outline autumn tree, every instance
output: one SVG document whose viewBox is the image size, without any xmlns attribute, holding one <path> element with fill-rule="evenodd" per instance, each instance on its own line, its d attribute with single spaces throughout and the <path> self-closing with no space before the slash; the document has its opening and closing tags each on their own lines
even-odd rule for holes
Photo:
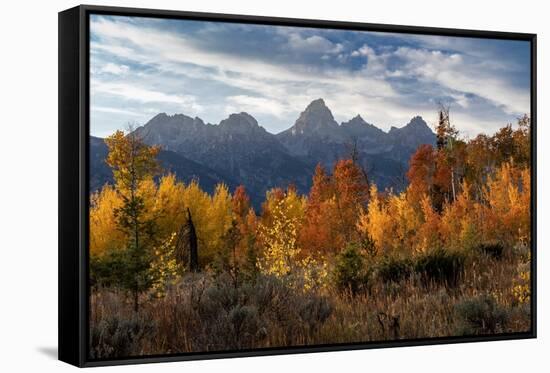
<svg viewBox="0 0 550 373">
<path fill-rule="evenodd" d="M 337 162 L 334 166 L 332 175 L 328 175 L 323 167 L 319 164 L 316 168 L 313 178 L 313 184 L 307 199 L 304 225 L 300 233 L 300 242 L 307 253 L 317 255 L 335 254 L 345 247 L 348 243 L 359 239 L 356 223 L 362 208 L 366 207 L 368 196 L 368 184 L 366 174 L 353 159 L 345 159 Z"/>
<path fill-rule="evenodd" d="M 244 185 L 239 185 L 235 190 L 233 194 L 232 201 L 232 210 L 235 217 L 242 220 L 246 217 L 251 206 L 250 203 L 250 199 L 246 192 Z"/>
<path fill-rule="evenodd" d="M 441 211 L 445 200 L 449 198 L 452 178 L 451 174 L 452 167 L 444 150 L 440 150 L 434 149 L 431 145 L 425 144 L 420 146 L 417 150 L 411 157 L 409 163 L 409 169 L 406 175 L 409 182 L 408 192 L 412 203 L 419 207 L 420 202 L 424 195 L 428 195 L 436 211 Z"/>
<path fill-rule="evenodd" d="M 394 246 L 392 236 L 394 232 L 394 221 L 390 213 L 388 204 L 385 198 L 379 192 L 377 187 L 373 184 L 370 188 L 370 196 L 367 210 L 362 210 L 357 221 L 357 226 L 359 230 L 363 235 L 371 237 L 376 246 L 376 251 L 380 254 L 384 255 L 390 253 Z"/>
<path fill-rule="evenodd" d="M 531 125 L 530 116 L 524 115 L 518 119 L 518 127 L 515 131 L 513 135 L 515 146 L 515 154 L 514 161 L 516 165 L 523 167 L 529 167 L 531 159 Z"/>
<path fill-rule="evenodd" d="M 285 213 L 289 215 L 290 218 L 296 219 L 296 221 L 301 227 L 304 217 L 306 198 L 298 194 L 295 188 L 290 187 L 285 190 L 281 188 L 277 187 L 266 192 L 266 199 L 262 205 L 262 211 L 260 217 L 260 223 L 264 226 L 272 226 L 274 221 L 274 212 L 281 203 L 285 206 Z"/>
<path fill-rule="evenodd" d="M 422 220 L 416 236 L 415 251 L 420 252 L 427 252 L 431 250 L 436 250 L 442 248 L 441 225 L 441 215 L 435 211 L 428 195 L 424 195 L 420 203 L 420 207 L 422 215 Z"/>
<path fill-rule="evenodd" d="M 246 192 L 245 186 L 241 185 L 235 189 L 232 198 L 232 217 L 233 223 L 238 231 L 240 239 L 237 243 L 237 251 L 239 256 L 246 251 L 249 245 L 250 235 L 254 235 L 254 227 L 250 226 L 249 213 L 255 215 L 250 203 L 250 199 Z"/>
<path fill-rule="evenodd" d="M 348 242 L 354 238 L 355 226 L 357 219 L 362 208 L 366 207 L 369 191 L 365 176 L 360 168 L 351 160 L 339 160 L 334 167 L 332 180 L 333 179 L 334 196 L 339 220 L 333 223 L 338 227 L 338 233 Z"/>
<path fill-rule="evenodd" d="M 492 139 L 492 144 L 495 150 L 497 164 L 500 164 L 513 158 L 516 154 L 515 144 L 514 139 L 514 131 L 511 124 L 509 124 L 499 129 L 493 136 Z"/>
<path fill-rule="evenodd" d="M 257 245 L 258 219 L 253 208 L 250 207 L 246 216 L 244 225 L 245 229 L 241 229 L 241 245 L 245 244 L 245 256 L 243 264 L 243 271 L 249 280 L 254 280 L 259 272 L 258 263 L 258 249 Z"/>
<path fill-rule="evenodd" d="M 492 139 L 488 136 L 484 134 L 479 134 L 473 139 L 469 141 L 466 147 L 465 164 L 466 162 L 465 173 L 465 179 L 472 188 L 472 192 L 476 200 L 480 201 L 482 197 L 482 191 L 488 176 L 494 168 L 496 163 L 496 159 L 493 146 L 492 145 Z"/>
<path fill-rule="evenodd" d="M 205 254 L 208 258 L 212 258 L 225 246 L 224 237 L 232 225 L 232 197 L 227 186 L 221 183 L 216 186 L 207 211 L 208 231 L 208 235 L 206 239 L 207 244 L 205 248 Z"/>
<path fill-rule="evenodd" d="M 176 179 L 176 175 L 172 173 L 168 173 L 160 178 L 158 182 L 158 186 L 154 200 L 154 208 L 159 235 L 164 241 L 180 229 L 181 225 L 186 221 L 187 215 L 184 194 L 185 196 L 185 185 Z"/>
<path fill-rule="evenodd" d="M 419 204 L 424 195 L 433 195 L 434 181 L 436 170 L 435 153 L 433 147 L 427 144 L 419 146 L 415 153 L 411 157 L 409 163 L 409 169 L 406 175 L 409 182 L 408 190 L 412 199 Z"/>
<path fill-rule="evenodd" d="M 334 197 L 334 189 L 329 176 L 322 165 L 318 164 L 316 167 L 311 189 L 306 203 L 304 224 L 300 232 L 300 242 L 305 251 L 314 255 L 325 254 L 335 249 L 339 244 L 335 242 L 336 238 L 336 233 L 333 224 L 336 217 L 336 205 Z"/>
<path fill-rule="evenodd" d="M 90 198 L 90 244 L 89 248 L 91 257 L 99 257 L 103 256 L 109 252 L 114 250 L 118 250 L 125 245 L 125 235 L 117 226 L 114 211 L 122 206 L 122 199 L 115 189 L 112 185 L 106 184 L 101 190 L 92 194 Z"/>
<path fill-rule="evenodd" d="M 422 212 L 419 205 L 418 207 L 412 203 L 410 195 L 405 191 L 398 194 L 388 192 L 384 195 L 380 194 L 374 184 L 370 190 L 370 196 L 368 209 L 360 214 L 357 225 L 360 232 L 370 240 L 373 240 L 376 248 L 376 253 L 387 255 L 398 253 L 410 255 L 417 245 L 417 237 L 418 231 L 422 223 Z"/>
<path fill-rule="evenodd" d="M 219 185 L 216 189 L 211 208 L 211 211 L 218 210 L 218 225 L 220 217 L 223 220 L 222 225 L 224 225 L 223 233 L 220 237 L 220 246 L 215 250 L 213 266 L 217 273 L 224 272 L 229 274 L 232 279 L 234 285 L 236 288 L 240 280 L 242 269 L 246 264 L 245 254 L 249 254 L 247 250 L 254 250 L 251 238 L 255 233 L 255 226 L 249 226 L 250 200 L 243 185 L 237 187 L 232 197 L 227 193 L 227 187 Z M 227 214 L 222 210 L 228 208 Z M 211 216 L 215 215 L 212 211 Z"/>
<path fill-rule="evenodd" d="M 393 221 L 393 231 L 391 235 L 391 240 L 393 251 L 399 253 L 411 254 L 417 243 L 417 236 L 422 220 L 421 210 L 417 208 L 410 200 L 409 195 L 405 192 L 397 194 L 391 194 L 388 198 L 388 203 L 389 213 Z"/>
<path fill-rule="evenodd" d="M 228 234 L 229 237 L 237 239 L 235 250 L 235 259 L 249 270 L 249 272 L 254 272 L 257 255 L 256 248 L 256 238 L 257 218 L 254 210 L 251 205 L 249 197 L 244 186 L 242 184 L 234 190 L 232 200 L 233 224 L 238 231 L 233 234 Z"/>
<path fill-rule="evenodd" d="M 530 200 L 531 186 L 530 170 L 527 168 L 520 168 L 513 166 L 511 162 L 506 162 L 498 169 L 494 175 L 490 177 L 484 191 L 484 195 L 487 202 L 485 213 L 485 218 L 482 226 L 487 238 L 505 243 L 514 244 L 521 241 L 525 242 L 529 242 L 530 238 Z"/>
<path fill-rule="evenodd" d="M 270 205 L 270 220 L 268 225 L 262 222 L 259 226 L 259 234 L 264 247 L 263 255 L 258 259 L 258 266 L 263 273 L 280 277 L 284 277 L 290 274 L 296 266 L 297 262 L 297 256 L 300 250 L 298 246 L 297 235 L 299 224 L 299 220 L 291 210 L 295 209 L 296 200 L 287 201 L 285 197 L 281 199 L 277 198 Z"/>
<path fill-rule="evenodd" d="M 471 188 L 467 182 L 463 182 L 461 186 L 462 191 L 454 202 L 449 200 L 445 205 L 441 217 L 440 227 L 441 235 L 447 248 L 471 250 L 477 244 L 482 241 L 482 237 L 480 229 L 484 223 L 480 215 L 480 205 L 476 202 L 472 196 Z"/>
</svg>

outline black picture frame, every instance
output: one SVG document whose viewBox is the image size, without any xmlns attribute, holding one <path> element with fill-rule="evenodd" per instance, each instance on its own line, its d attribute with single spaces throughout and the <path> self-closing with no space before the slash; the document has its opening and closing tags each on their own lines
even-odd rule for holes
<svg viewBox="0 0 550 373">
<path fill-rule="evenodd" d="M 268 17 L 99 6 L 81 5 L 59 13 L 58 55 L 59 109 L 59 233 L 58 259 L 59 263 L 59 311 L 58 322 L 59 360 L 81 367 L 223 358 L 258 356 L 410 346 L 536 338 L 537 322 L 536 251 L 536 139 L 537 117 L 536 62 L 537 34 L 470 30 L 318 20 Z M 88 261 L 89 158 L 89 14 L 98 14 L 166 18 L 289 26 L 420 34 L 427 35 L 454 36 L 528 41 L 531 46 L 531 181 L 531 235 L 532 239 L 531 284 L 531 330 L 526 332 L 470 337 L 452 337 L 325 345 L 216 352 L 190 353 L 136 357 L 112 360 L 92 360 L 88 358 L 88 320 L 89 308 Z"/>
</svg>

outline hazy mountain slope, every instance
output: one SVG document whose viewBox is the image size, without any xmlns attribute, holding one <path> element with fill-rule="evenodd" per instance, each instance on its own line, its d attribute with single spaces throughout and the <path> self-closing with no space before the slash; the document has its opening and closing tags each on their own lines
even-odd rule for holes
<svg viewBox="0 0 550 373">
<path fill-rule="evenodd" d="M 161 150 L 158 156 L 160 163 L 164 173 L 172 172 L 175 173 L 178 179 L 187 183 L 194 179 L 196 179 L 204 190 L 212 193 L 217 183 L 224 182 L 232 189 L 238 185 L 230 176 L 220 174 L 208 167 L 188 159 L 177 153 L 165 150 Z M 109 167 L 105 162 L 108 153 L 108 149 L 103 139 L 95 137 L 90 137 L 90 190 L 95 191 L 99 189 L 106 183 L 113 183 L 113 176 Z"/>
</svg>

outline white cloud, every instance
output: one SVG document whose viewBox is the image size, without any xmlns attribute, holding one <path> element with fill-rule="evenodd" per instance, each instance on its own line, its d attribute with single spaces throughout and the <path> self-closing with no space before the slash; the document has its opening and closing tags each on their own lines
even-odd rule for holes
<svg viewBox="0 0 550 373">
<path fill-rule="evenodd" d="M 470 99 L 464 94 L 450 94 L 450 95 L 455 101 L 459 105 L 463 108 L 465 109 L 469 108 L 470 104 Z"/>
<path fill-rule="evenodd" d="M 363 45 L 363 46 L 356 50 L 351 53 L 352 58 L 353 57 L 366 56 L 376 56 L 376 54 L 374 50 L 366 44 Z"/>
<path fill-rule="evenodd" d="M 432 51 L 424 49 L 415 49 L 408 47 L 401 47 L 396 50 L 395 55 L 404 59 L 405 64 L 401 69 L 406 71 L 407 75 L 415 76 L 426 81 L 436 82 L 451 90 L 474 94 L 493 102 L 504 109 L 509 114 L 529 113 L 530 104 L 530 92 L 526 89 L 520 89 L 511 85 L 503 76 L 500 70 L 497 75 L 489 69 L 480 67 L 475 61 L 471 61 L 458 53 L 448 54 L 438 51 Z"/>
<path fill-rule="evenodd" d="M 195 97 L 190 95 L 172 95 L 161 92 L 148 89 L 132 84 L 109 82 L 101 82 L 92 78 L 91 87 L 92 96 L 102 93 L 121 97 L 127 100 L 131 100 L 138 101 L 142 103 L 159 102 L 178 104 L 182 110 L 189 110 L 193 112 L 199 112 L 203 109 L 201 105 L 197 104 Z"/>
<path fill-rule="evenodd" d="M 288 34 L 288 44 L 290 48 L 296 50 L 300 52 L 314 52 L 326 54 L 339 54 L 344 50 L 344 46 L 340 43 L 334 43 L 327 39 L 321 36 L 317 35 L 307 36 L 303 36 L 297 32 L 292 33 Z"/>
<path fill-rule="evenodd" d="M 110 62 L 106 64 L 100 69 L 101 74 L 102 73 L 107 73 L 115 75 L 122 75 L 126 74 L 129 70 L 129 68 L 127 65 L 115 64 Z"/>
<path fill-rule="evenodd" d="M 265 114 L 272 115 L 279 118 L 284 119 L 284 117 L 294 110 L 284 105 L 280 101 L 266 98 L 244 95 L 238 95 L 236 96 L 230 96 L 225 100 L 229 103 L 226 107 L 226 114 L 230 114 L 236 111 L 242 111 L 259 114 Z"/>
<path fill-rule="evenodd" d="M 111 107 L 107 107 L 95 105 L 92 106 L 92 111 L 107 113 L 121 114 L 131 116 L 141 116 L 144 115 L 140 112 Z"/>
</svg>

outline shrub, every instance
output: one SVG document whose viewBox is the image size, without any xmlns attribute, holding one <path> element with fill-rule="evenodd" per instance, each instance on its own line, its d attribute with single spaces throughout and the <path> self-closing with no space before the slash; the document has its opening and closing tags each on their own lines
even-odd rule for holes
<svg viewBox="0 0 550 373">
<path fill-rule="evenodd" d="M 247 284 L 243 286 L 243 290 L 251 295 L 251 300 L 257 307 L 260 315 L 276 312 L 280 308 L 279 303 L 284 305 L 293 292 L 283 285 L 282 281 L 273 276 L 258 275 L 257 280 L 252 286 Z"/>
<path fill-rule="evenodd" d="M 155 327 L 153 323 L 142 317 L 134 315 L 128 319 L 124 319 L 119 316 L 115 315 L 102 320 L 97 324 L 91 326 L 90 335 L 90 354 L 92 358 L 120 358 L 139 355 L 144 341 L 151 338 L 154 333 Z"/>
<path fill-rule="evenodd" d="M 501 243 L 497 242 L 492 242 L 488 243 L 483 243 L 477 246 L 476 248 L 476 252 L 478 252 L 493 258 L 496 259 L 501 259 L 503 256 L 504 251 L 504 247 Z"/>
<path fill-rule="evenodd" d="M 519 259 L 521 263 L 526 263 L 530 262 L 531 258 L 531 247 L 529 243 L 525 242 L 519 242 L 512 246 L 511 252 L 514 257 Z"/>
<path fill-rule="evenodd" d="M 194 335 L 197 349 L 235 349 L 250 348 L 261 346 L 265 338 L 274 330 L 278 330 L 289 339 L 296 338 L 300 335 L 308 335 L 305 330 L 311 333 L 319 329 L 333 312 L 333 306 L 327 298 L 319 296 L 312 292 L 305 292 L 297 291 L 283 280 L 274 276 L 258 274 L 255 283 L 248 283 L 235 287 L 228 279 L 230 275 L 223 273 L 207 286 L 198 305 L 196 313 L 190 312 L 191 317 L 198 321 L 198 329 L 189 334 Z"/>
<path fill-rule="evenodd" d="M 464 264 L 465 260 L 464 255 L 458 252 L 450 252 L 443 249 L 437 249 L 417 257 L 414 267 L 415 271 L 420 275 L 425 285 L 435 282 L 445 284 L 449 286 L 456 286 L 464 270 Z"/>
<path fill-rule="evenodd" d="M 361 249 L 366 255 L 369 259 L 375 258 L 377 256 L 378 252 L 377 248 L 376 247 L 376 243 L 372 237 L 371 235 L 367 234 L 363 236 L 359 242 Z"/>
<path fill-rule="evenodd" d="M 365 267 L 363 258 L 355 246 L 356 245 L 350 245 L 337 256 L 334 272 L 334 281 L 337 288 L 344 291 L 349 290 L 352 294 L 356 294 L 363 286 L 366 280 L 366 276 L 364 275 Z"/>
<path fill-rule="evenodd" d="M 199 322 L 199 330 L 194 331 L 197 344 L 203 348 L 229 348 L 234 349 L 249 348 L 259 341 L 258 332 L 262 325 L 256 305 L 249 301 L 250 297 L 249 293 L 254 291 L 252 286 L 246 287 L 235 287 L 229 274 L 223 273 L 205 288 L 203 295 L 197 305 L 197 313 L 192 314 Z"/>
<path fill-rule="evenodd" d="M 311 331 L 320 326 L 329 318 L 332 313 L 334 308 L 327 298 L 322 296 L 311 296 L 302 303 L 299 308 L 298 313 L 302 321 L 307 324 L 310 330 Z"/>
<path fill-rule="evenodd" d="M 385 282 L 398 282 L 410 276 L 412 269 L 413 265 L 412 261 L 408 258 L 402 258 L 391 256 L 387 256 L 382 258 L 376 266 L 376 272 L 378 278 Z"/>
<path fill-rule="evenodd" d="M 231 340 L 239 342 L 233 347 L 240 348 L 243 346 L 252 346 L 257 337 L 258 331 L 260 329 L 261 323 L 258 317 L 258 312 L 256 307 L 252 305 L 243 305 L 239 304 L 230 310 L 227 316 L 228 325 L 231 329 L 228 335 L 232 336 Z"/>
<path fill-rule="evenodd" d="M 506 309 L 498 304 L 492 296 L 488 295 L 482 295 L 455 305 L 455 311 L 458 318 L 457 333 L 463 335 L 475 335 L 500 333 L 504 332 L 507 323 L 509 319 L 509 314 Z"/>
</svg>

